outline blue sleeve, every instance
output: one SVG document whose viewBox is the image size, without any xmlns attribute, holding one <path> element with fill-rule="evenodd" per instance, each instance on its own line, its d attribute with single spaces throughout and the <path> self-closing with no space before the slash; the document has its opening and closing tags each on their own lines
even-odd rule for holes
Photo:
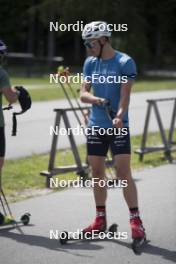
<svg viewBox="0 0 176 264">
<path fill-rule="evenodd" d="M 127 79 L 131 80 L 135 80 L 137 75 L 137 72 L 136 65 L 133 59 L 131 58 L 130 58 L 123 64 L 122 69 L 122 74 L 123 76 L 127 76 Z"/>
<path fill-rule="evenodd" d="M 91 82 L 91 60 L 90 62 L 91 58 L 92 57 L 88 57 L 85 61 L 83 67 L 83 80 Z"/>
</svg>

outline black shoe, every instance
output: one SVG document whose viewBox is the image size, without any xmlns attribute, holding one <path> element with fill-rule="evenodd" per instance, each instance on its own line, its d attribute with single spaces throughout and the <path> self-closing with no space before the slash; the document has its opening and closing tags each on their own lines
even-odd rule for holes
<svg viewBox="0 0 176 264">
<path fill-rule="evenodd" d="M 0 212 L 0 225 L 3 225 L 4 223 L 4 219 L 5 219 L 4 215 Z"/>
</svg>

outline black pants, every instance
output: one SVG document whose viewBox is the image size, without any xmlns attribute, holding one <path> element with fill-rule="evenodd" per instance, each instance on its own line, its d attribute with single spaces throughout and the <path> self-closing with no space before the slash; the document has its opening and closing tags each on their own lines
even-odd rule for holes
<svg viewBox="0 0 176 264">
<path fill-rule="evenodd" d="M 88 155 L 102 156 L 106 156 L 109 148 L 110 146 L 113 155 L 127 154 L 131 154 L 130 134 L 129 129 L 130 128 L 126 127 L 126 131 L 125 135 L 121 134 L 122 135 L 118 135 L 112 134 L 114 135 L 109 135 L 105 133 L 105 135 L 102 135 L 98 132 L 94 133 L 96 134 L 91 133 L 91 134 L 87 136 L 87 151 Z"/>
<path fill-rule="evenodd" d="M 0 127 L 0 157 L 4 157 L 5 155 L 5 131 L 4 127 Z"/>
</svg>

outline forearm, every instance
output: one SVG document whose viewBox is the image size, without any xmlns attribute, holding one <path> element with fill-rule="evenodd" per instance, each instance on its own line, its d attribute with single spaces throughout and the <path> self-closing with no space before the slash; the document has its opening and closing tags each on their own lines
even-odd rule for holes
<svg viewBox="0 0 176 264">
<path fill-rule="evenodd" d="M 126 96 L 122 96 L 120 100 L 118 111 L 117 110 L 116 117 L 117 117 L 121 119 L 122 119 L 128 108 L 130 99 L 130 95 Z"/>
<path fill-rule="evenodd" d="M 120 99 L 118 110 L 116 114 L 116 117 L 122 119 L 128 108 L 130 100 L 131 89 L 133 84 L 133 81 L 129 81 L 126 83 L 122 84 L 121 90 Z"/>
<path fill-rule="evenodd" d="M 83 103 L 98 104 L 99 104 L 100 100 L 100 98 L 95 96 L 89 92 L 83 92 L 82 94 L 81 92 L 80 99 Z"/>
<path fill-rule="evenodd" d="M 12 88 L 12 93 L 9 99 L 9 103 L 11 104 L 16 102 L 18 99 L 19 93 L 16 89 Z"/>
<path fill-rule="evenodd" d="M 16 89 L 9 87 L 8 88 L 4 88 L 3 87 L 2 92 L 6 98 L 9 103 L 11 104 L 16 102 L 18 98 L 18 91 L 16 91 Z"/>
</svg>

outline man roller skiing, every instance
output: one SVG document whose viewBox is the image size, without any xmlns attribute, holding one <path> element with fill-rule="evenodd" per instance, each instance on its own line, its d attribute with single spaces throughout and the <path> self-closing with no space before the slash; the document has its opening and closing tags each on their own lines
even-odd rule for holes
<svg viewBox="0 0 176 264">
<path fill-rule="evenodd" d="M 88 159 L 92 172 L 92 178 L 104 179 L 105 175 L 105 158 L 110 146 L 113 155 L 118 179 L 127 181 L 128 186 L 123 189 L 123 194 L 129 210 L 130 218 L 130 223 L 132 234 L 132 239 L 145 239 L 145 231 L 139 214 L 137 192 L 136 186 L 132 177 L 130 163 L 131 157 L 130 136 L 129 132 L 128 111 L 131 89 L 137 74 L 134 60 L 126 54 L 113 49 L 109 40 L 111 33 L 108 29 L 106 22 L 96 21 L 86 25 L 82 33 L 85 47 L 90 55 L 85 61 L 83 71 L 84 80 L 81 89 L 80 98 L 82 102 L 92 104 L 92 108 L 90 113 L 88 126 L 91 128 L 95 127 L 104 128 L 106 132 L 105 136 L 100 134 L 102 133 L 97 132 L 87 136 L 87 143 Z M 93 230 L 106 231 L 106 204 L 107 192 L 106 188 L 100 187 L 98 183 L 93 188 L 96 207 L 96 217 L 92 224 L 85 228 L 82 232 L 92 232 Z M 126 128 L 128 133 L 125 135 L 108 135 L 107 129 L 112 127 L 118 128 Z M 109 102 L 114 114 L 112 121 L 108 116 L 103 106 L 106 101 Z M 116 77 L 125 77 L 127 82 L 112 82 Z M 102 83 L 98 77 L 102 75 L 111 81 Z M 92 87 L 94 93 L 89 93 Z"/>
<path fill-rule="evenodd" d="M 2 95 L 4 95 L 8 102 L 11 104 L 15 102 L 16 102 L 18 97 L 17 92 L 15 89 L 11 88 L 11 86 L 7 72 L 3 69 L 2 65 L 6 54 L 7 48 L 4 42 L 0 40 L 0 191 L 2 187 L 1 184 L 1 175 L 4 162 L 5 150 L 5 137 L 4 120 L 2 106 Z M 0 212 L 0 224 L 3 224 L 6 220 L 4 215 Z"/>
</svg>

